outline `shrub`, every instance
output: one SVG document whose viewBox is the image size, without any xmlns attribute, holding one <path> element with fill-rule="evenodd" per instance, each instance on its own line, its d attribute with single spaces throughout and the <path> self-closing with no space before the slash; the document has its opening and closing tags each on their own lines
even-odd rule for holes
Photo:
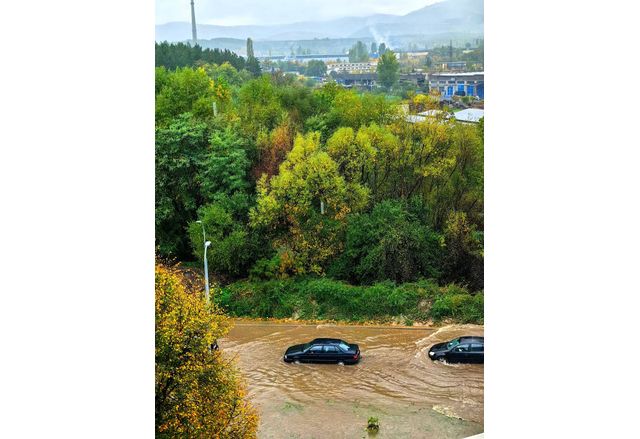
<svg viewBox="0 0 640 439">
<path fill-rule="evenodd" d="M 284 318 L 296 316 L 303 319 L 330 319 L 352 321 L 374 320 L 386 321 L 398 316 L 403 316 L 406 322 L 449 319 L 465 322 L 481 322 L 483 318 L 483 295 L 479 293 L 472 296 L 465 288 L 455 285 L 439 288 L 434 282 L 426 280 L 398 285 L 390 281 L 380 282 L 370 286 L 355 286 L 327 278 L 290 278 L 289 279 L 262 281 L 242 281 L 224 287 L 220 293 L 214 297 L 217 302 L 235 316 L 266 317 Z"/>
<path fill-rule="evenodd" d="M 379 425 L 379 421 L 377 417 L 371 417 L 368 419 L 367 426 L 367 431 L 370 433 L 376 433 L 379 431 L 380 427 Z"/>
<path fill-rule="evenodd" d="M 431 314 L 433 318 L 437 320 L 449 318 L 466 323 L 476 322 L 483 323 L 483 311 L 484 305 L 483 298 L 483 294 L 479 294 L 471 295 L 467 293 L 456 292 L 460 287 L 449 287 L 452 291 L 444 294 L 436 299 L 431 309 Z"/>
</svg>

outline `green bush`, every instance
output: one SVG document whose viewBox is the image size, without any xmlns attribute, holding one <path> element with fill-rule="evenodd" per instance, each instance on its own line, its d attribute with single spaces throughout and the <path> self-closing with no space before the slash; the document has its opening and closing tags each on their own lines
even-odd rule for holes
<svg viewBox="0 0 640 439">
<path fill-rule="evenodd" d="M 437 320 L 444 319 L 452 319 L 466 323 L 483 323 L 483 311 L 484 307 L 483 294 L 471 295 L 467 293 L 462 293 L 458 291 L 460 287 L 448 287 L 451 291 L 442 295 L 436 299 L 431 309 L 431 314 L 433 318 Z"/>
<path fill-rule="evenodd" d="M 440 287 L 431 281 L 425 280 L 397 285 L 389 281 L 382 282 L 369 286 L 355 286 L 327 278 L 290 278 L 292 279 L 261 281 L 242 281 L 227 286 L 214 296 L 216 301 L 232 315 L 265 318 L 280 318 L 295 317 L 303 319 L 325 319 L 349 321 L 364 321 L 368 320 L 387 321 L 398 316 L 403 316 L 406 322 L 449 319 L 454 321 L 479 323 L 483 321 L 483 293 L 470 294 L 466 289 L 456 285 Z"/>
<path fill-rule="evenodd" d="M 371 417 L 368 419 L 367 426 L 367 431 L 370 433 L 376 433 L 379 431 L 380 427 L 379 425 L 379 421 L 377 417 Z"/>
</svg>

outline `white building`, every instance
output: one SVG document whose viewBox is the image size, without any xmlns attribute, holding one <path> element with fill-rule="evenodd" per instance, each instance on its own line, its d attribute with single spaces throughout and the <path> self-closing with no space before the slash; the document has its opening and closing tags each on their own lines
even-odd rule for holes
<svg viewBox="0 0 640 439">
<path fill-rule="evenodd" d="M 377 60 L 375 60 L 368 62 L 352 63 L 348 62 L 342 63 L 327 63 L 327 73 L 334 71 L 337 73 L 366 73 L 375 72 L 377 69 Z"/>
</svg>

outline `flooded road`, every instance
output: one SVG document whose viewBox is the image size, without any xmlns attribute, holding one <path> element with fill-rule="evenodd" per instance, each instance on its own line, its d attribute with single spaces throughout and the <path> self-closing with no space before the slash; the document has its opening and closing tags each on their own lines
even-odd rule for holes
<svg viewBox="0 0 640 439">
<path fill-rule="evenodd" d="M 463 438 L 483 431 L 484 365 L 451 365 L 430 361 L 425 354 L 432 344 L 464 335 L 484 335 L 483 325 L 453 325 L 438 329 L 383 327 L 281 324 L 264 322 L 238 322 L 220 344 L 225 355 L 235 357 L 247 380 L 250 395 L 261 416 L 258 438 L 368 438 L 365 428 L 370 415 L 379 418 L 380 430 L 376 438 Z M 340 338 L 360 346 L 363 359 L 355 366 L 343 366 L 331 364 L 286 364 L 281 357 L 288 346 L 309 341 L 318 337 Z"/>
</svg>

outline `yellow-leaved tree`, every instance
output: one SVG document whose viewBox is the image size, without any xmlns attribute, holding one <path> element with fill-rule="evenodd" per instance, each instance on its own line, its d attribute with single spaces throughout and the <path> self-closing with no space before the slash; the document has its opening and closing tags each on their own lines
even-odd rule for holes
<svg viewBox="0 0 640 439">
<path fill-rule="evenodd" d="M 196 438 L 255 438 L 258 420 L 256 412 L 247 399 L 246 389 L 236 368 L 217 351 L 208 349 L 213 342 L 227 333 L 230 327 L 229 320 L 212 305 L 206 306 L 202 291 L 198 290 L 178 268 L 169 267 L 157 262 L 155 271 L 156 353 L 155 361 L 156 375 L 155 381 L 156 437 L 165 438 L 183 437 Z"/>
<path fill-rule="evenodd" d="M 322 274 L 333 257 L 341 251 L 342 240 L 341 235 L 346 224 L 346 217 L 349 213 L 361 211 L 367 205 L 369 190 L 357 182 L 346 181 L 340 173 L 338 165 L 321 146 L 319 133 L 312 132 L 305 135 L 298 135 L 291 150 L 279 168 L 279 173 L 268 180 L 265 174 L 257 183 L 257 205 L 250 212 L 251 227 L 262 229 L 266 235 L 271 237 L 273 247 L 278 250 L 279 270 L 282 275 Z"/>
</svg>

